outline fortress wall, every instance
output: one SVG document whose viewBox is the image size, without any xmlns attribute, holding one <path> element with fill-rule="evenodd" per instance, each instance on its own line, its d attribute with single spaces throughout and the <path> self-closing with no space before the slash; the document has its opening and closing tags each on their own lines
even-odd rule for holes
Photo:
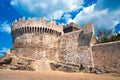
<svg viewBox="0 0 120 80">
<path fill-rule="evenodd" d="M 78 30 L 78 31 L 67 33 L 63 35 L 61 35 L 59 39 L 60 45 L 60 51 L 59 56 L 60 62 L 65 63 L 69 63 L 78 65 L 82 65 L 81 64 L 87 67 L 91 67 L 93 66 L 92 63 L 91 49 L 90 44 L 91 40 L 91 36 L 90 32 L 89 34 L 84 34 L 82 30 Z"/>
<path fill-rule="evenodd" d="M 28 34 L 30 33 L 26 34 L 25 34 L 18 36 L 14 39 L 13 46 L 12 45 L 13 49 L 15 47 L 32 47 L 30 46 L 35 47 L 40 47 L 50 43 L 56 41 L 58 37 L 57 35 L 43 34 L 38 34 L 32 33 Z"/>
<path fill-rule="evenodd" d="M 119 72 L 120 74 L 120 41 L 115 41 L 117 42 L 112 42 L 100 44 L 93 46 L 92 47 L 93 58 L 94 62 L 94 66 L 97 68 L 105 70 L 109 72 Z"/>
<path fill-rule="evenodd" d="M 53 60 L 53 61 L 57 60 L 58 56 L 57 58 L 58 48 L 58 40 L 57 42 L 58 38 L 58 35 L 50 34 L 44 33 L 46 34 L 27 33 L 16 37 L 13 43 L 12 49 L 12 53 L 19 56 L 22 56 L 35 59 L 41 59 L 45 58 L 43 59 Z"/>
<path fill-rule="evenodd" d="M 31 40 L 31 37 L 35 37 L 34 36 L 34 33 L 36 37 L 36 35 L 39 36 L 44 35 L 45 33 L 45 37 L 48 38 L 50 39 L 50 40 L 47 41 L 51 41 L 51 40 L 50 37 L 49 36 L 56 36 L 60 36 L 62 33 L 55 30 L 50 29 L 42 27 L 23 27 L 21 28 L 17 28 L 19 29 L 12 30 L 11 35 L 12 33 L 13 43 L 15 41 L 16 43 L 17 39 L 15 38 L 21 38 L 19 37 L 23 38 L 20 36 L 26 35 L 27 36 L 28 35 L 27 39 L 30 37 Z M 33 36 L 29 37 L 31 36 L 29 36 L 30 34 L 33 35 Z M 46 34 L 49 35 L 48 37 L 46 35 Z M 26 39 L 25 37 L 24 40 Z M 21 40 L 23 40 L 22 38 Z M 34 38 L 32 38 L 32 39 L 33 39 Z M 35 39 L 36 39 L 37 38 L 35 38 Z M 53 37 L 53 39 L 54 39 L 54 38 Z M 19 41 L 20 41 L 20 40 L 19 39 Z M 38 41 L 38 40 L 37 39 L 37 41 Z"/>
<path fill-rule="evenodd" d="M 46 48 L 41 47 L 41 48 L 27 47 L 25 48 L 14 48 L 12 49 L 12 53 L 18 56 L 30 58 L 38 60 L 45 59 L 43 60 L 57 61 L 58 59 L 58 53 L 57 55 L 58 51 L 55 47 L 54 49 Z"/>
</svg>

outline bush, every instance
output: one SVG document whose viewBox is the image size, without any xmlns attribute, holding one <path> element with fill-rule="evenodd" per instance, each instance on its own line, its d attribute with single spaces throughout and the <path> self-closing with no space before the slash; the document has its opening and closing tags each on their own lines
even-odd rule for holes
<svg viewBox="0 0 120 80">
<path fill-rule="evenodd" d="M 85 67 L 81 64 L 79 68 L 80 71 L 85 69 Z"/>
<path fill-rule="evenodd" d="M 12 58 L 8 59 L 6 59 L 4 60 L 6 64 L 10 64 L 12 60 Z"/>
</svg>

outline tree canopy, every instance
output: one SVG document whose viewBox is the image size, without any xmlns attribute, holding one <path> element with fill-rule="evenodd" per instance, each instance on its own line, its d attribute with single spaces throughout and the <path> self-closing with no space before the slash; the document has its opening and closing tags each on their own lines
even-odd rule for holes
<svg viewBox="0 0 120 80">
<path fill-rule="evenodd" d="M 99 29 L 97 31 L 96 37 L 97 35 L 98 43 L 104 43 L 109 42 L 116 41 L 120 40 L 120 33 L 114 33 L 112 29 L 108 29 L 103 28 Z"/>
</svg>

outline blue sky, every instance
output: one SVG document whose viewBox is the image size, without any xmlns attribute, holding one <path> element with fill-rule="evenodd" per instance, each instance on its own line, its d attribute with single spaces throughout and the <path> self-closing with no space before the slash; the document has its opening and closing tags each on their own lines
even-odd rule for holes
<svg viewBox="0 0 120 80">
<path fill-rule="evenodd" d="M 6 50 L 11 49 L 12 45 L 12 41 L 10 33 L 11 33 L 11 26 L 12 22 L 16 19 L 18 19 L 24 16 L 27 18 L 29 17 L 38 19 L 39 18 L 46 17 L 47 20 L 51 19 L 51 18 L 55 20 L 57 23 L 66 24 L 72 22 L 74 22 L 80 26 L 82 26 L 86 23 L 89 22 L 93 22 L 95 30 L 96 31 L 100 28 L 113 29 L 113 31 L 117 33 L 120 32 L 120 0 L 0 0 L 0 55 L 6 51 Z"/>
</svg>

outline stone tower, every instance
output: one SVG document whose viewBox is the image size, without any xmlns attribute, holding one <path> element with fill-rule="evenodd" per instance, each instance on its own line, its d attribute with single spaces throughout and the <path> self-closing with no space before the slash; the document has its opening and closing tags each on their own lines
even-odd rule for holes
<svg viewBox="0 0 120 80">
<path fill-rule="evenodd" d="M 11 32 L 13 40 L 12 51 L 12 53 L 18 56 L 20 56 L 34 59 L 39 60 L 44 58 L 45 59 L 52 61 L 57 61 L 58 59 L 58 54 L 56 53 L 60 52 L 58 50 L 59 47 L 57 46 L 59 45 L 58 42 L 58 38 L 62 33 L 63 35 L 63 26 L 61 25 L 56 25 L 56 23 L 55 22 L 51 20 L 48 23 L 45 19 L 45 18 L 40 19 L 37 21 L 34 19 L 28 18 L 28 20 L 24 20 L 26 19 L 24 17 L 20 19 L 18 21 L 16 20 L 13 22 L 12 27 L 12 32 Z"/>
</svg>

